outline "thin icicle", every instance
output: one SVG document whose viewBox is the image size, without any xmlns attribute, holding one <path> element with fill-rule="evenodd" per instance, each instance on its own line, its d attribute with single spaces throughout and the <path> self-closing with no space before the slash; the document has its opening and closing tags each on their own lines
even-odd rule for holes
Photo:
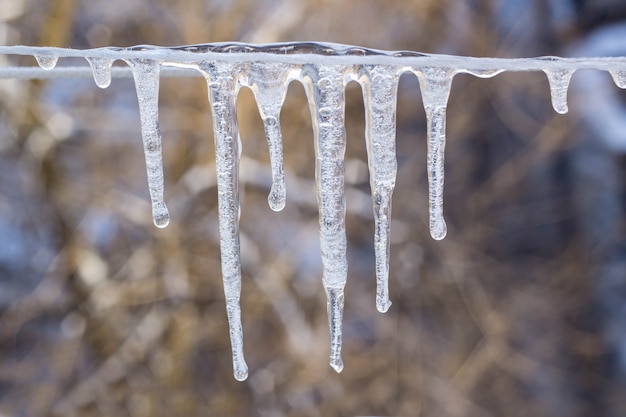
<svg viewBox="0 0 626 417">
<path fill-rule="evenodd" d="M 561 114 L 568 113 L 567 95 L 569 83 L 574 72 L 574 70 L 550 70 L 546 69 L 544 71 L 548 78 L 550 86 L 551 98 L 552 104 L 555 111 Z"/>
<path fill-rule="evenodd" d="M 323 284 L 327 293 L 330 334 L 331 341 L 330 364 L 338 373 L 343 370 L 343 362 L 341 357 L 344 290 L 347 278 L 347 260 L 346 253 L 347 243 L 345 229 L 344 157 L 346 145 L 346 136 L 344 122 L 344 112 L 345 108 L 343 70 L 342 66 L 310 65 L 303 68 L 303 77 L 311 111 L 315 145 L 317 196 L 319 209 L 320 241 L 323 269 Z"/>
<path fill-rule="evenodd" d="M 88 62 L 92 69 L 94 80 L 97 86 L 101 88 L 106 88 L 110 85 L 111 81 L 111 71 L 113 60 L 105 58 L 85 58 Z"/>
<path fill-rule="evenodd" d="M 282 135 L 280 125 L 280 112 L 286 95 L 290 65 L 275 63 L 267 63 L 264 65 L 254 64 L 250 76 L 249 84 L 254 94 L 261 117 L 263 122 L 269 150 L 272 175 L 272 185 L 268 199 L 269 207 L 275 211 L 281 211 L 286 205 L 286 192 L 283 155 Z"/>
<path fill-rule="evenodd" d="M 139 104 L 144 149 L 150 197 L 151 198 L 153 222 L 158 228 L 164 228 L 169 224 L 170 218 L 169 212 L 164 201 L 164 185 L 162 151 L 162 140 L 158 120 L 159 71 L 161 66 L 157 61 L 145 59 L 134 59 L 126 61 L 132 70 Z"/>
<path fill-rule="evenodd" d="M 369 171 L 375 221 L 375 247 L 377 287 L 376 296 L 376 307 L 381 312 L 386 312 L 391 305 L 388 287 L 392 196 L 395 185 L 397 172 L 396 147 L 396 113 L 398 78 L 396 67 L 367 65 L 362 67 L 363 75 L 360 79 L 365 107 L 366 137 Z"/>
<path fill-rule="evenodd" d="M 233 67 L 227 64 L 216 65 L 211 63 L 203 63 L 200 68 L 207 81 L 209 93 L 209 101 L 212 108 L 216 161 L 220 241 L 222 272 L 230 334 L 234 375 L 237 380 L 242 381 L 248 378 L 248 370 L 243 351 L 243 332 L 241 320 L 240 295 L 242 287 L 239 230 L 239 220 L 240 210 L 238 186 L 240 147 L 236 109 L 236 86 L 233 77 Z"/>
<path fill-rule="evenodd" d="M 431 236 L 437 240 L 443 239 L 447 233 L 447 227 L 444 219 L 443 211 L 444 170 L 446 110 L 452 81 L 455 74 L 454 70 L 448 68 L 430 67 L 419 68 L 418 76 L 425 110 L 427 118 L 428 154 L 427 158 L 429 190 L 429 200 L 430 218 L 429 223 Z"/>
<path fill-rule="evenodd" d="M 617 86 L 622 89 L 626 89 L 626 70 L 610 70 L 609 72 Z"/>
<path fill-rule="evenodd" d="M 58 61 L 58 56 L 54 55 L 36 55 L 35 58 L 40 67 L 45 70 L 52 70 L 56 65 Z"/>
</svg>

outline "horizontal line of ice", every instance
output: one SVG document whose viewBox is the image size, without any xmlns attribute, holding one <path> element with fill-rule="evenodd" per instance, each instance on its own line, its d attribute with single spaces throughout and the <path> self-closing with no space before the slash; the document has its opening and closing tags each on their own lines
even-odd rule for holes
<svg viewBox="0 0 626 417">
<path fill-rule="evenodd" d="M 83 78 L 93 78 L 93 69 L 86 64 L 85 66 L 60 66 L 56 67 L 52 70 L 46 70 L 40 67 L 0 67 L 0 79 L 16 79 L 20 80 L 39 79 Z M 198 72 L 190 69 L 167 67 L 161 69 L 160 75 L 166 77 L 202 77 Z M 131 67 L 112 67 L 112 77 L 117 78 L 133 78 Z"/>
<path fill-rule="evenodd" d="M 273 44 L 257 45 L 233 43 L 224 44 L 220 43 L 175 47 L 139 46 L 124 48 L 111 47 L 81 50 L 52 47 L 10 46 L 0 46 L 0 54 L 58 57 L 101 58 L 116 60 L 122 60 L 142 58 L 166 61 L 189 62 L 208 61 L 231 62 L 277 62 L 295 64 L 311 63 L 311 56 L 315 56 L 315 62 L 319 64 L 344 64 L 351 65 L 380 64 L 412 67 L 417 66 L 443 67 L 463 72 L 475 70 L 488 71 L 543 71 L 547 69 L 568 69 L 573 70 L 588 69 L 605 70 L 626 69 L 626 57 L 583 57 L 569 58 L 553 57 L 515 58 L 469 57 L 400 51 L 386 51 L 362 48 L 354 46 L 334 44 L 314 43 Z M 56 71 L 66 71 L 61 67 Z"/>
</svg>

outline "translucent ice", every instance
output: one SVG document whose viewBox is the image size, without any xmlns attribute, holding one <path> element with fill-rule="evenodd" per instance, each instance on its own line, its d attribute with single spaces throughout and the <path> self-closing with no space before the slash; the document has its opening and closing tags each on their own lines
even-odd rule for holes
<svg viewBox="0 0 626 417">
<path fill-rule="evenodd" d="M 49 70 L 53 69 L 56 65 L 58 61 L 58 56 L 54 55 L 35 55 L 35 58 L 37 62 L 42 69 Z"/>
<path fill-rule="evenodd" d="M 366 138 L 369 170 L 375 222 L 375 247 L 377 287 L 376 296 L 376 307 L 381 312 L 386 312 L 391 305 L 388 287 L 390 243 L 390 232 L 392 197 L 397 175 L 396 144 L 396 107 L 398 82 L 397 69 L 392 66 L 363 65 L 359 79 L 362 87 L 365 108 Z"/>
<path fill-rule="evenodd" d="M 162 140 L 158 120 L 158 107 L 159 77 L 160 63 L 154 60 L 144 59 L 132 59 L 127 61 L 132 70 L 135 83 L 139 106 L 148 182 L 152 206 L 153 223 L 160 228 L 164 228 L 169 224 L 170 216 L 164 201 L 164 185 L 162 151 Z"/>
<path fill-rule="evenodd" d="M 427 162 L 429 188 L 430 230 L 431 236 L 437 240 L 443 239 L 447 233 L 447 227 L 443 215 L 444 165 L 444 161 L 446 138 L 445 134 L 446 118 L 446 111 L 452 80 L 456 72 L 448 68 L 432 67 L 419 68 L 418 76 L 427 119 L 427 135 L 428 139 Z"/>
<path fill-rule="evenodd" d="M 569 84 L 574 71 L 575 70 L 554 70 L 550 69 L 544 71 L 548 77 L 550 88 L 552 105 L 555 111 L 561 114 L 564 114 L 568 112 L 567 97 L 567 93 Z"/>
<path fill-rule="evenodd" d="M 345 225 L 344 160 L 346 137 L 344 122 L 344 75 L 342 66 L 324 65 L 308 65 L 303 70 L 303 78 L 312 115 L 316 161 L 316 173 L 317 195 L 319 210 L 320 237 L 323 271 L 322 281 L 327 293 L 327 300 L 331 343 L 330 364 L 338 373 L 344 368 L 341 355 L 342 337 L 342 324 L 344 293 L 348 269 L 346 253 L 347 245 Z"/>
<path fill-rule="evenodd" d="M 207 81 L 210 106 L 212 107 L 216 161 L 220 241 L 222 272 L 230 334 L 234 375 L 237 380 L 242 381 L 248 377 L 248 370 L 243 351 L 243 332 L 241 320 L 240 298 L 242 281 L 241 272 L 239 229 L 239 220 L 240 210 L 238 184 L 240 151 L 240 145 L 236 109 L 236 97 L 237 85 L 232 75 L 234 71 L 230 65 L 218 66 L 212 63 L 204 63 L 199 67 Z"/>
<path fill-rule="evenodd" d="M 97 86 L 101 88 L 106 88 L 110 85 L 111 81 L 111 71 L 113 62 L 111 59 L 103 58 L 87 58 L 87 60 L 92 69 L 94 80 Z"/>
</svg>

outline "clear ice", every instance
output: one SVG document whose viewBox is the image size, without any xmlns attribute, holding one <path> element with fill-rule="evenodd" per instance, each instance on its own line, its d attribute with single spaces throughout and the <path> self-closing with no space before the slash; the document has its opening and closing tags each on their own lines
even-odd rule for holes
<svg viewBox="0 0 626 417">
<path fill-rule="evenodd" d="M 55 55 L 36 55 L 34 56 L 38 64 L 42 69 L 46 70 L 50 70 L 54 69 L 58 61 L 59 57 Z"/>
<path fill-rule="evenodd" d="M 237 85 L 231 65 L 218 66 L 213 63 L 206 62 L 200 65 L 200 70 L 205 77 L 208 87 L 209 101 L 212 108 L 216 161 L 220 242 L 222 273 L 230 333 L 234 377 L 241 382 L 248 377 L 248 368 L 244 358 L 240 300 L 242 282 L 241 271 L 239 229 L 240 206 L 238 185 L 239 163 L 241 152 L 236 110 Z"/>
<path fill-rule="evenodd" d="M 564 114 L 568 112 L 567 95 L 569 84 L 574 71 L 575 70 L 550 70 L 552 69 L 543 71 L 546 73 L 550 86 L 551 100 L 554 110 L 560 114 Z"/>
<path fill-rule="evenodd" d="M 135 83 L 139 106 L 144 150 L 150 196 L 151 200 L 153 221 L 157 227 L 164 228 L 169 224 L 170 218 L 169 212 L 164 201 L 164 184 L 162 150 L 162 139 L 158 121 L 158 104 L 160 63 L 153 59 L 128 59 L 127 64 L 131 67 Z"/>
<path fill-rule="evenodd" d="M 344 296 L 348 268 L 346 255 L 347 245 L 345 226 L 344 159 L 346 144 L 346 134 L 344 124 L 345 101 L 344 96 L 345 87 L 343 66 L 330 65 L 306 65 L 302 75 L 311 111 L 316 161 L 315 171 L 320 230 L 320 243 L 323 269 L 322 280 L 326 291 L 331 343 L 330 364 L 338 373 L 344 368 L 341 356 L 342 338 L 342 323 Z"/>
<path fill-rule="evenodd" d="M 363 65 L 360 72 L 359 81 L 362 87 L 365 110 L 366 138 L 366 145 L 375 223 L 375 232 L 374 243 L 377 287 L 376 294 L 376 306 L 379 312 L 387 312 L 391 305 L 388 286 L 390 246 L 390 231 L 392 196 L 395 185 L 397 172 L 396 145 L 396 111 L 398 80 L 397 69 L 392 66 Z"/>
<path fill-rule="evenodd" d="M 111 81 L 111 72 L 112 68 L 113 60 L 105 58 L 87 58 L 88 63 L 92 69 L 93 75 L 94 80 L 97 86 L 101 88 L 106 88 L 110 85 Z"/>
<path fill-rule="evenodd" d="M 162 67 L 175 67 L 196 70 L 206 79 L 213 119 L 217 177 L 221 261 L 235 379 L 247 379 L 248 368 L 244 359 L 240 299 L 242 285 L 239 232 L 240 209 L 238 183 L 241 142 L 238 130 L 236 109 L 237 95 L 241 86 L 252 89 L 263 122 L 269 150 L 272 178 L 268 201 L 271 210 L 280 211 L 286 204 L 286 194 L 280 114 L 289 82 L 296 80 L 303 84 L 308 98 L 314 132 L 315 166 L 323 272 L 322 281 L 326 292 L 330 335 L 330 364 L 339 373 L 342 369 L 342 322 L 347 274 L 344 174 L 344 157 L 346 146 L 344 94 L 346 83 L 354 80 L 361 84 L 365 108 L 366 142 L 375 226 L 374 246 L 376 261 L 376 309 L 385 313 L 391 306 L 388 281 L 389 272 L 391 207 L 397 172 L 396 147 L 396 104 L 399 75 L 410 71 L 418 77 L 427 120 L 427 165 L 429 188 L 429 228 L 433 239 L 443 239 L 447 232 L 443 211 L 444 169 L 446 112 L 452 81 L 456 73 L 466 73 L 483 78 L 492 77 L 504 71 L 543 71 L 549 79 L 552 105 L 558 113 L 567 113 L 567 90 L 573 73 L 578 69 L 599 69 L 609 72 L 618 88 L 626 88 L 626 71 L 623 58 L 567 58 L 549 57 L 521 59 L 472 58 L 404 52 L 389 52 L 335 44 L 297 43 L 262 45 L 223 43 L 166 48 L 150 46 L 126 48 L 102 48 L 84 51 L 54 48 L 16 47 L 0 47 L 0 53 L 34 56 L 40 67 L 52 74 L 59 57 L 81 57 L 87 59 L 96 85 L 104 89 L 111 83 L 112 63 L 116 59 L 127 61 L 134 79 L 138 98 L 149 189 L 154 223 L 159 227 L 166 227 L 171 217 L 164 202 L 162 144 L 158 121 L 159 80 Z"/>
<path fill-rule="evenodd" d="M 449 68 L 431 67 L 420 68 L 417 74 L 419 79 L 423 102 L 427 119 L 427 161 L 429 192 L 429 211 L 430 215 L 429 224 L 431 236 L 437 240 L 443 239 L 447 233 L 447 227 L 443 215 L 444 165 L 444 161 L 446 138 L 445 134 L 446 124 L 446 111 L 451 85 L 455 72 Z"/>
</svg>

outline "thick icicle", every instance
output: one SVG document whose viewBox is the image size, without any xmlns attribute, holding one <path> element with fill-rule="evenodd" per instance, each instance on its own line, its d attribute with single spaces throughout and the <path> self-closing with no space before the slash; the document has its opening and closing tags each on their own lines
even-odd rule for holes
<svg viewBox="0 0 626 417">
<path fill-rule="evenodd" d="M 151 198 L 153 222 L 158 228 L 164 228 L 169 224 L 170 216 L 164 201 L 164 185 L 162 151 L 162 140 L 158 120 L 158 102 L 160 65 L 157 61 L 145 59 L 133 59 L 127 61 L 132 70 L 135 83 L 139 106 L 145 157 L 150 197 Z"/>
<path fill-rule="evenodd" d="M 243 332 L 241 318 L 240 298 L 242 282 L 241 271 L 239 229 L 240 208 L 238 186 L 240 146 L 236 110 L 236 86 L 233 78 L 234 68 L 226 63 L 218 65 L 211 63 L 203 63 L 200 68 L 206 78 L 209 92 L 209 101 L 212 108 L 216 159 L 221 262 L 227 313 L 229 324 L 234 376 L 239 381 L 245 380 L 249 374 L 243 351 Z"/>
<path fill-rule="evenodd" d="M 427 118 L 428 154 L 427 158 L 429 187 L 430 231 L 432 237 L 437 240 L 441 240 L 446 236 L 447 228 L 443 215 L 444 170 L 446 110 L 452 81 L 455 74 L 454 70 L 448 68 L 430 67 L 419 68 L 418 75 L 422 96 Z"/>
<path fill-rule="evenodd" d="M 329 322 L 331 343 L 330 364 L 338 373 L 343 370 L 343 362 L 341 357 L 344 292 L 347 276 L 347 259 L 346 254 L 347 244 L 345 228 L 344 159 L 346 144 L 344 120 L 345 100 L 343 70 L 341 66 L 321 65 L 317 66 L 309 65 L 302 70 L 311 112 L 315 144 L 317 196 L 319 208 L 320 241 L 323 269 L 323 284 L 327 293 Z"/>
<path fill-rule="evenodd" d="M 90 57 L 85 59 L 87 60 L 92 69 L 94 80 L 97 86 L 101 88 L 106 88 L 110 85 L 111 81 L 111 70 L 113 62 L 111 59 L 103 58 L 96 58 Z"/>
<path fill-rule="evenodd" d="M 58 61 L 58 56 L 54 55 L 36 55 L 35 58 L 40 67 L 45 70 L 52 70 L 56 65 Z"/>
<path fill-rule="evenodd" d="M 551 95 L 551 99 L 554 110 L 560 114 L 564 114 L 568 112 L 567 97 L 568 87 L 572 76 L 575 70 L 550 70 L 546 69 L 544 71 L 547 76 L 549 82 Z"/>
<path fill-rule="evenodd" d="M 609 72 L 617 86 L 622 89 L 626 89 L 626 70 L 610 70 Z"/>
<path fill-rule="evenodd" d="M 276 212 L 283 209 L 286 203 L 286 191 L 283 158 L 283 148 L 280 124 L 280 112 L 286 95 L 290 65 L 275 63 L 266 63 L 263 65 L 254 63 L 250 75 L 249 84 L 254 94 L 264 126 L 269 149 L 272 175 L 272 185 L 268 199 L 269 207 Z"/>
<path fill-rule="evenodd" d="M 377 287 L 376 296 L 376 307 L 381 312 L 386 312 L 391 305 L 388 287 L 392 196 L 395 185 L 397 172 L 396 147 L 396 113 L 398 78 L 396 67 L 386 66 L 367 65 L 362 67 L 360 80 L 362 87 L 365 108 L 366 138 L 375 223 L 375 246 Z"/>
</svg>

